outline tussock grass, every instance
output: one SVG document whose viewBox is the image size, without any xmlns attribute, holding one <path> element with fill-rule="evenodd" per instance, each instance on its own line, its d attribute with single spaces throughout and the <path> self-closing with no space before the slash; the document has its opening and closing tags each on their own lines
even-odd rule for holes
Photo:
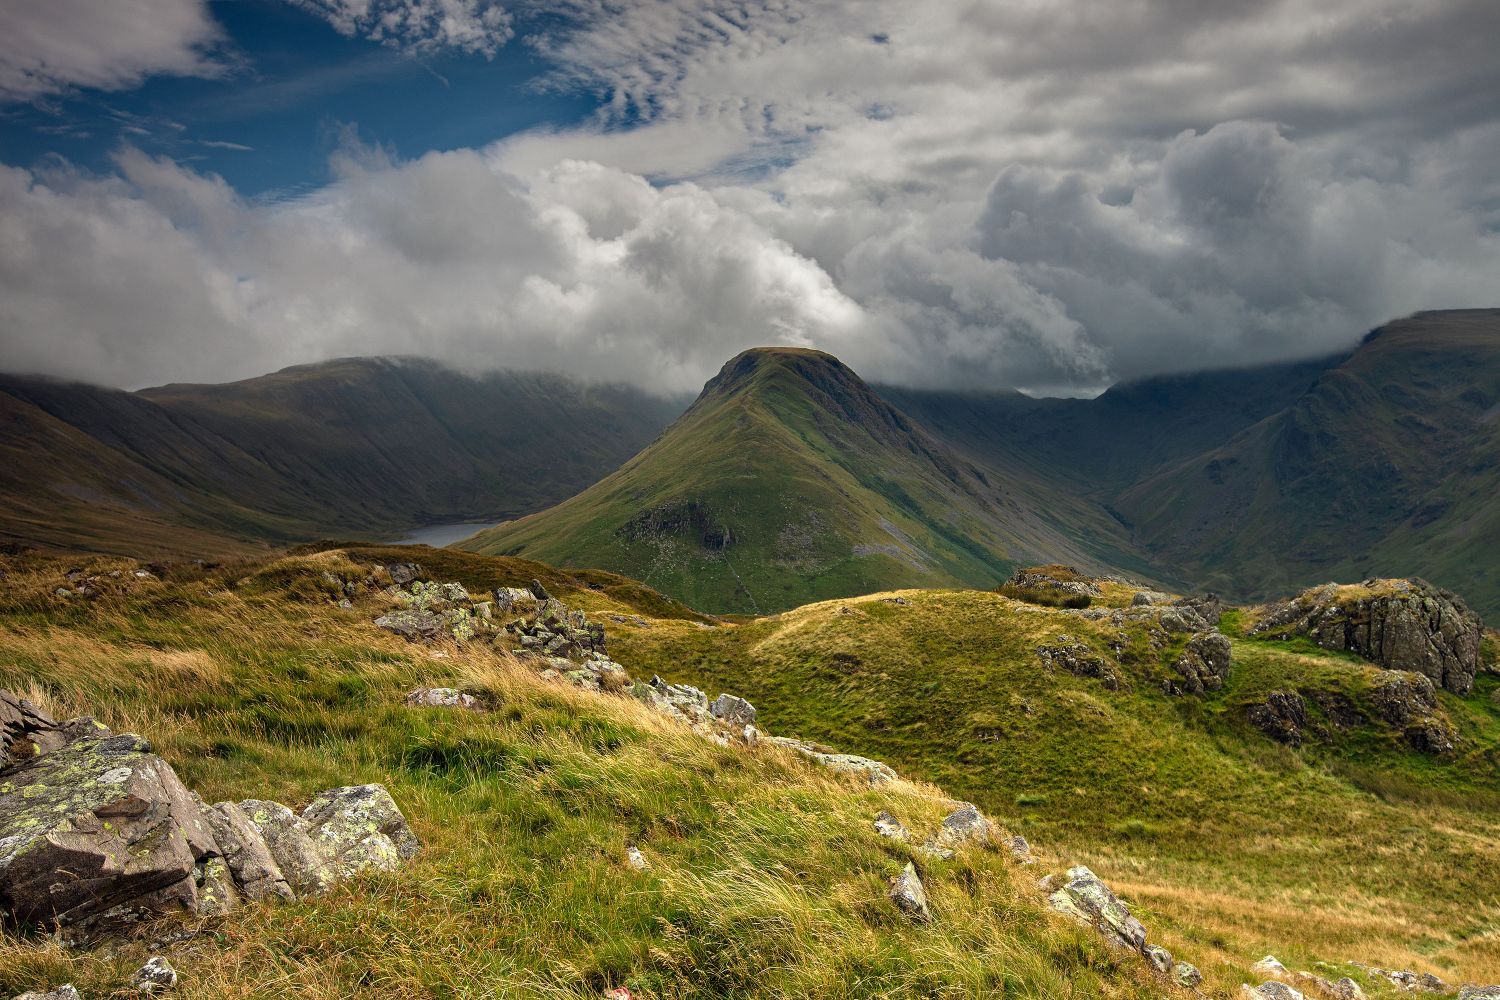
<svg viewBox="0 0 1500 1000">
<path fill-rule="evenodd" d="M 354 879 L 322 899 L 244 908 L 171 950 L 185 998 L 502 997 L 592 998 L 621 983 L 645 997 L 1146 997 L 1164 992 L 1137 959 L 1109 954 L 1094 935 L 1046 912 L 1033 879 L 999 852 L 965 852 L 947 863 L 875 835 L 870 818 L 888 808 L 920 834 L 933 829 L 949 807 L 936 787 L 903 782 L 874 789 L 772 748 L 721 748 L 628 699 L 603 697 L 547 682 L 493 647 L 412 647 L 370 625 L 388 599 L 366 592 L 349 612 L 313 596 L 332 557 L 309 555 L 272 562 L 166 572 L 166 579 L 131 581 L 89 600 L 54 597 L 64 566 L 32 558 L 10 562 L 0 592 L 0 683 L 63 713 L 89 711 L 114 728 L 140 731 L 206 800 L 271 797 L 297 806 L 325 787 L 373 780 L 387 784 L 427 847 L 402 871 Z M 143 940 L 109 951 L 67 952 L 45 938 L 0 943 L 0 996 L 72 981 L 88 996 L 110 996 L 148 953 Z M 938 918 L 931 929 L 911 927 L 886 900 L 887 880 L 915 857 Z M 447 683 L 480 693 L 494 710 L 484 714 L 401 707 L 407 689 Z M 558 589 L 563 598 L 633 616 L 644 610 L 599 591 Z M 465 556 L 466 583 L 473 589 L 511 581 L 483 579 L 488 560 Z M 627 845 L 639 845 L 652 869 L 636 873 L 624 862 Z M 659 618 L 648 631 L 699 627 Z"/>
</svg>

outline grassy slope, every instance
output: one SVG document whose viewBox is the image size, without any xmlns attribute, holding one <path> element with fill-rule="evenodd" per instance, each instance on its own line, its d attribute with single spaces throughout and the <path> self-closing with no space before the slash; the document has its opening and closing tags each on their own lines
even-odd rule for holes
<svg viewBox="0 0 1500 1000">
<path fill-rule="evenodd" d="M 1461 592 L 1482 614 L 1500 615 L 1500 419 L 1500 309 L 1422 314 L 1384 328 L 1342 365 L 1328 372 L 1290 408 L 1248 429 L 1224 445 L 1137 485 L 1116 501 L 1153 555 L 1202 585 L 1252 597 L 1297 590 L 1325 579 L 1417 574 Z"/>
<path fill-rule="evenodd" d="M 1454 760 L 1433 760 L 1406 750 L 1394 734 L 1373 725 L 1297 752 L 1275 745 L 1245 725 L 1242 708 L 1273 689 L 1338 690 L 1360 701 L 1371 674 L 1367 666 L 1295 645 L 1235 639 L 1233 678 L 1225 690 L 1203 699 L 1166 696 L 1159 683 L 1177 650 L 1151 650 L 1131 636 L 1132 661 L 1122 691 L 1106 691 L 1100 682 L 1041 670 L 1033 651 L 1041 641 L 1067 633 L 1106 653 L 1114 634 L 1076 615 L 1019 604 L 999 595 L 967 591 L 910 591 L 905 607 L 876 596 L 810 606 L 733 628 L 707 631 L 667 625 L 622 636 L 614 645 L 617 658 L 638 672 L 653 669 L 711 688 L 733 689 L 755 702 L 769 728 L 869 753 L 986 807 L 1053 851 L 1085 860 L 1151 907 L 1148 926 L 1168 926 L 1191 954 L 1233 959 L 1273 952 L 1290 963 L 1361 961 L 1436 971 L 1450 979 L 1500 980 L 1500 704 L 1492 699 L 1498 679 L 1484 676 L 1472 698 L 1441 697 L 1463 738 Z M 1110 597 L 1123 602 L 1129 591 L 1113 586 Z"/>
<path fill-rule="evenodd" d="M 563 565 L 597 565 L 635 576 L 698 607 L 720 612 L 757 613 L 790 607 L 810 599 L 864 592 L 894 585 L 981 584 L 1002 580 L 1017 560 L 1043 555 L 1095 564 L 1101 552 L 1124 563 L 1129 557 L 1111 547 L 1116 526 L 1098 511 L 1019 479 L 999 482 L 938 444 L 834 359 L 813 351 L 769 349 L 748 352 L 731 361 L 684 416 L 654 444 L 604 481 L 550 510 L 489 530 L 464 545 L 477 551 L 524 554 Z M 646 512 L 680 512 L 689 501 L 700 516 L 647 533 L 630 526 Z M 705 546 L 703 536 L 728 531 L 728 547 Z"/>
<path fill-rule="evenodd" d="M 775 748 L 723 749 L 623 698 L 607 698 L 549 684 L 489 649 L 428 650 L 403 643 L 369 624 L 390 603 L 382 595 L 362 595 L 353 611 L 339 611 L 320 587 L 324 568 L 361 575 L 339 551 L 208 570 L 183 567 L 87 602 L 53 599 L 65 564 L 30 557 L 6 560 L 0 599 L 0 684 L 39 699 L 59 713 L 92 711 L 114 728 L 146 733 L 186 782 L 211 800 L 264 795 L 295 803 L 328 786 L 363 781 L 386 782 L 427 847 L 400 872 L 361 878 L 316 901 L 245 908 L 169 952 L 183 977 L 173 995 L 184 998 L 598 997 L 605 988 L 628 983 L 640 997 L 1143 997 L 1161 994 L 1138 959 L 1110 956 L 1092 934 L 1044 911 L 1032 879 L 997 852 L 966 852 L 950 863 L 918 858 L 938 920 L 932 929 L 913 929 L 885 901 L 886 883 L 915 851 L 875 835 L 868 821 L 880 808 L 894 811 L 916 830 L 931 829 L 946 810 L 933 789 L 901 783 L 878 790 L 836 777 Z M 148 952 L 142 943 L 115 951 L 69 952 L 43 941 L 0 942 L 0 995 L 72 980 L 88 996 L 111 995 Z M 663 613 L 661 600 L 618 578 L 547 573 L 549 587 L 597 612 Z M 518 582 L 537 571 L 533 563 L 427 551 L 422 561 L 477 588 Z M 412 686 L 453 682 L 484 693 L 499 707 L 484 715 L 402 708 L 399 699 Z M 649 873 L 634 873 L 623 862 L 629 844 L 638 844 L 654 865 Z"/>
<path fill-rule="evenodd" d="M 394 534 L 415 524 L 511 516 L 546 506 L 581 489 L 635 453 L 680 411 L 680 405 L 619 387 L 588 387 L 556 376 L 497 373 L 475 379 L 426 362 L 350 359 L 297 368 L 229 385 L 176 385 L 135 393 L 36 379 L 0 376 L 0 409 L 6 418 L 0 441 L 9 461 L 0 476 L 1 530 L 11 537 L 48 544 L 147 554 L 206 554 L 234 547 L 223 539 L 287 541 L 327 535 Z"/>
</svg>

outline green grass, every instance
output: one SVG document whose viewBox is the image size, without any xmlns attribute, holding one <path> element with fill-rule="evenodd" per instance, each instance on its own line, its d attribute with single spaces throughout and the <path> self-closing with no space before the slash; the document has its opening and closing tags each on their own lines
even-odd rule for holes
<svg viewBox="0 0 1500 1000">
<path fill-rule="evenodd" d="M 374 628 L 369 620 L 393 605 L 382 593 L 363 593 L 349 612 L 318 596 L 322 570 L 361 577 L 366 555 L 331 551 L 211 569 L 174 566 L 161 581 L 118 580 L 93 600 L 54 598 L 65 564 L 29 557 L 9 560 L 0 602 L 0 683 L 63 713 L 91 712 L 116 729 L 145 733 L 186 782 L 210 800 L 264 796 L 297 805 L 329 785 L 385 782 L 425 843 L 423 854 L 398 872 L 357 879 L 322 899 L 244 908 L 169 951 L 183 978 L 174 995 L 188 998 L 357 997 L 599 997 L 605 988 L 627 984 L 640 997 L 1148 997 L 1161 991 L 1138 959 L 1109 954 L 1093 934 L 1047 913 L 1033 879 L 1000 852 L 968 851 L 945 863 L 875 835 L 869 820 L 887 808 L 917 831 L 932 830 L 948 808 L 936 789 L 900 783 L 875 790 L 773 748 L 722 748 L 626 699 L 550 685 L 488 646 L 416 648 Z M 70 981 L 91 997 L 112 995 L 148 952 L 142 941 L 111 950 L 72 952 L 42 938 L 0 943 L 0 996 Z M 536 572 L 563 598 L 598 615 L 649 613 L 663 605 L 599 574 L 581 580 L 523 563 L 452 553 L 422 553 L 417 558 L 478 591 Z M 887 880 L 915 858 L 938 918 L 928 930 L 911 927 L 886 900 Z M 480 693 L 495 709 L 483 715 L 401 708 L 401 696 L 415 685 L 448 683 Z M 653 866 L 641 874 L 625 865 L 625 847 L 638 844 Z M 698 628 L 684 619 L 653 618 L 654 629 Z"/>
</svg>

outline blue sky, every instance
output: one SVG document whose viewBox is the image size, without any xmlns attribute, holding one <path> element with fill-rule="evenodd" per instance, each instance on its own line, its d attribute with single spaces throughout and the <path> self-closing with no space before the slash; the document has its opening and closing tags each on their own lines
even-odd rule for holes
<svg viewBox="0 0 1500 1000">
<path fill-rule="evenodd" d="M 0 0 L 0 371 L 48 373 L 117 385 L 233 379 L 330 357 L 412 353 L 471 369 L 526 368 L 691 392 L 738 350 L 768 343 L 829 349 L 868 377 L 910 384 L 1080 394 L 1151 374 L 1277 361 L 1346 349 L 1373 326 L 1420 309 L 1497 306 L 1500 269 L 1500 6 L 1492 0 L 922 0 L 21 0 Z"/>
<path fill-rule="evenodd" d="M 215 53 L 226 69 L 214 78 L 166 75 L 150 77 L 134 89 L 112 92 L 81 90 L 6 109 L 0 120 L 0 158 L 10 164 L 32 166 L 55 154 L 92 170 L 108 170 L 111 156 L 123 143 L 216 173 L 247 195 L 284 194 L 329 182 L 328 159 L 343 126 L 356 125 L 362 140 L 408 158 L 430 150 L 481 146 L 518 131 L 544 125 L 572 125 L 584 121 L 599 105 L 586 88 L 546 88 L 536 84 L 549 67 L 527 44 L 508 44 L 495 57 L 446 49 L 418 56 L 337 32 L 326 20 L 279 0 L 216 0 L 208 6 L 228 39 Z M 523 30 L 545 29 L 545 18 L 532 15 Z"/>
</svg>

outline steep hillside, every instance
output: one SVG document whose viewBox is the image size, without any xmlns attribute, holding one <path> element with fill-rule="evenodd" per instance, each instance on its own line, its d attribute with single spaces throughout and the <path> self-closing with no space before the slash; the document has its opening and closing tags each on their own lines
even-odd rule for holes
<svg viewBox="0 0 1500 1000">
<path fill-rule="evenodd" d="M 1257 611 L 1230 611 L 1222 617 L 1227 670 L 1198 695 L 1187 690 L 1182 663 L 1205 625 L 1184 625 L 1182 607 L 1131 606 L 1134 588 L 1105 582 L 1088 610 L 1048 609 L 977 591 L 902 591 L 821 603 L 729 628 L 704 629 L 668 624 L 619 631 L 611 653 L 638 674 L 654 669 L 712 690 L 731 689 L 752 701 L 773 730 L 877 756 L 905 774 L 932 781 L 1005 819 L 1035 844 L 1081 860 L 1131 895 L 1194 956 L 1272 955 L 1305 968 L 1361 963 L 1428 970 L 1450 981 L 1500 978 L 1500 794 L 1500 670 L 1491 638 L 1488 671 L 1466 697 L 1438 690 L 1429 709 L 1421 680 L 1298 640 L 1270 640 L 1248 634 Z M 1413 719 L 1441 736 L 1428 740 Z"/>
<path fill-rule="evenodd" d="M 1326 579 L 1398 574 L 1416 574 L 1463 593 L 1474 607 L 1493 618 L 1500 610 L 1500 309 L 1421 314 L 1380 328 L 1345 362 L 1327 371 L 1292 404 L 1227 441 L 1127 490 L 1115 502 L 1153 558 L 1197 584 L 1249 597 L 1292 591 Z"/>
<path fill-rule="evenodd" d="M 1090 564 L 1131 561 L 1116 545 L 1117 526 L 1102 511 L 1021 477 L 996 477 L 942 445 L 876 394 L 836 358 L 816 351 L 758 348 L 730 361 L 690 408 L 658 441 L 605 480 L 551 510 L 488 530 L 463 544 L 474 551 L 524 555 L 563 565 L 595 565 L 634 576 L 697 607 L 716 612 L 763 613 L 821 597 L 860 593 L 891 586 L 999 583 L 1018 559 L 1067 558 Z"/>
<path fill-rule="evenodd" d="M 38 379 L 0 378 L 0 402 L 10 414 L 1 444 L 14 459 L 1 483 L 9 511 L 0 529 L 13 539 L 137 553 L 211 551 L 192 530 L 233 539 L 286 541 L 332 534 L 370 536 L 433 522 L 498 519 L 538 509 L 585 488 L 644 446 L 679 412 L 682 405 L 622 387 L 581 385 L 559 376 L 501 373 L 472 378 L 431 363 L 407 360 L 351 359 L 292 369 L 228 385 L 176 385 L 132 393 Z M 135 532 L 134 518 L 191 530 Z"/>
</svg>

